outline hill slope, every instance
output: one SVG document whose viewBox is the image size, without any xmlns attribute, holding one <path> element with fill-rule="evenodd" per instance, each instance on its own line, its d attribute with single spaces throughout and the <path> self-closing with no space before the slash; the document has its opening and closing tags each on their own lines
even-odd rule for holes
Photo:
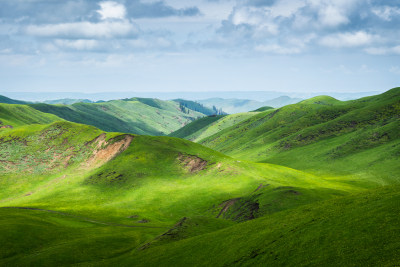
<svg viewBox="0 0 400 267">
<path fill-rule="evenodd" d="M 178 103 L 171 101 L 164 101 L 155 99 L 137 98 L 131 98 L 133 99 L 117 100 L 99 103 L 77 103 L 70 105 L 31 104 L 30 106 L 40 111 L 53 114 L 71 122 L 82 123 L 94 126 L 105 131 L 114 131 L 139 134 L 158 135 L 166 135 L 176 130 L 195 119 L 204 116 L 204 114 L 191 110 L 184 113 L 179 107 Z"/>
<path fill-rule="evenodd" d="M 0 103 L 11 104 L 27 104 L 27 102 L 23 101 L 16 100 L 0 95 Z"/>
<path fill-rule="evenodd" d="M 394 177 L 391 173 L 398 173 L 396 161 L 400 152 L 400 117 L 400 88 L 395 88 L 381 95 L 364 98 L 358 100 L 343 102 L 325 97 L 319 97 L 296 104 L 286 106 L 276 110 L 265 111 L 207 138 L 200 141 L 200 143 L 229 155 L 241 158 L 278 164 L 305 170 L 311 170 L 320 172 L 347 173 L 363 170 L 373 170 L 372 176 L 376 175 L 386 180 L 391 179 L 398 180 L 399 176 Z"/>
<path fill-rule="evenodd" d="M 181 130 L 182 137 L 192 137 L 237 157 L 280 163 L 300 170 L 268 163 L 256 163 L 231 157 L 196 143 L 177 138 L 105 132 L 92 126 L 64 121 L 52 121 L 60 118 L 22 105 L 3 105 L 7 108 L 17 108 L 9 116 L 8 122 L 16 124 L 14 128 L 0 129 L 0 243 L 5 244 L 0 251 L 0 265 L 35 266 L 75 265 L 120 266 L 223 266 L 231 265 L 316 266 L 331 264 L 337 266 L 391 266 L 400 262 L 398 233 L 400 200 L 399 133 L 399 88 L 384 94 L 344 103 L 324 96 L 274 110 L 205 118 Z M 104 103 L 63 106 L 40 105 L 53 111 L 55 106 L 61 114 L 95 120 L 96 111 L 103 111 L 102 116 L 116 116 L 123 122 L 132 115 L 122 113 L 132 107 L 161 111 L 179 108 L 179 104 L 149 99 L 136 98 Z M 38 119 L 28 117 L 36 112 Z M 47 118 L 50 124 L 42 124 Z"/>
<path fill-rule="evenodd" d="M 153 242 L 178 221 L 197 227 L 178 236 L 185 237 L 199 236 L 230 226 L 234 223 L 269 215 L 285 210 L 292 210 L 300 206 L 343 195 L 361 189 L 356 187 L 280 166 L 238 161 L 200 145 L 180 139 L 168 137 L 137 136 L 117 133 L 105 133 L 91 126 L 65 122 L 56 122 L 49 125 L 28 125 L 0 131 L 1 188 L 0 197 L 0 207 L 10 207 L 1 211 L 0 229 L 7 235 L 1 235 L 1 242 L 9 246 L 0 253 L 0 264 L 27 264 L 96 262 L 100 259 L 116 257 L 143 246 L 153 247 Z M 168 241 L 163 239 L 154 243 L 157 246 Z M 31 241 L 27 243 L 23 236 L 28 236 Z M 129 247 L 125 243 L 132 238 Z M 184 217 L 191 217 L 188 222 Z"/>
<path fill-rule="evenodd" d="M 400 210 L 400 192 L 399 187 L 388 187 L 361 194 L 305 206 L 293 211 L 282 212 L 233 226 L 207 234 L 148 248 L 144 250 L 135 250 L 112 261 L 124 265 L 135 263 L 135 266 L 263 266 L 320 266 L 324 265 L 341 266 L 395 266 L 400 260 L 400 241 L 397 234 L 400 221 L 398 214 Z"/>
<path fill-rule="evenodd" d="M 232 126 L 257 114 L 256 112 L 248 112 L 246 113 L 241 113 L 233 114 L 225 116 L 220 116 L 204 118 L 195 121 L 186 125 L 180 129 L 175 132 L 171 133 L 170 136 L 182 138 L 196 142 L 201 142 L 201 140 L 206 138 L 223 130 Z"/>
<path fill-rule="evenodd" d="M 61 121 L 62 119 L 52 114 L 48 114 L 43 112 L 38 111 L 30 107 L 25 105 L 11 104 L 0 104 L 0 127 L 15 127 L 23 125 L 36 124 L 46 124 L 57 121 Z"/>
<path fill-rule="evenodd" d="M 57 122 L 49 125 L 22 126 L 15 129 L 0 131 L 0 156 L 1 187 L 5 189 L 0 192 L 1 206 L 32 206 L 46 209 L 67 210 L 81 214 L 92 214 L 102 217 L 106 213 L 108 218 L 124 221 L 132 221 L 127 218 L 129 213 L 136 214 L 155 222 L 173 221 L 187 215 L 205 215 L 210 213 L 210 208 L 227 200 L 240 197 L 251 197 L 251 193 L 262 184 L 269 186 L 258 193 L 268 194 L 278 187 L 290 185 L 303 194 L 296 205 L 321 200 L 312 196 L 316 190 L 324 191 L 327 198 L 357 189 L 342 183 L 333 182 L 311 175 L 275 165 L 240 162 L 200 145 L 180 139 L 167 137 L 136 136 L 114 133 L 105 133 L 93 127 L 67 122 Z M 263 210 L 275 197 L 267 199 L 259 198 L 253 201 L 259 202 L 260 208 L 254 216 L 260 216 L 268 210 Z M 278 197 L 289 189 L 275 191 Z M 285 204 L 280 209 L 291 208 Z"/>
</svg>

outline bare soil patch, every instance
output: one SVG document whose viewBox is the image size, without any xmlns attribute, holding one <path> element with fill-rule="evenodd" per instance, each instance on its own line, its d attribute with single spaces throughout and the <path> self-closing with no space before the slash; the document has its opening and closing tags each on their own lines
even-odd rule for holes
<svg viewBox="0 0 400 267">
<path fill-rule="evenodd" d="M 178 157 L 178 161 L 183 165 L 185 169 L 189 171 L 190 173 L 194 173 L 205 169 L 207 166 L 208 162 L 205 160 L 193 155 L 189 155 L 183 154 L 180 153 Z"/>
<path fill-rule="evenodd" d="M 127 149 L 133 140 L 133 136 L 129 135 L 125 135 L 123 139 L 119 140 L 120 141 L 113 142 L 113 140 L 106 141 L 106 134 L 102 134 L 96 138 L 90 143 L 95 143 L 95 149 L 91 157 L 84 164 L 86 168 L 94 168 L 98 167 L 114 158 Z"/>
</svg>

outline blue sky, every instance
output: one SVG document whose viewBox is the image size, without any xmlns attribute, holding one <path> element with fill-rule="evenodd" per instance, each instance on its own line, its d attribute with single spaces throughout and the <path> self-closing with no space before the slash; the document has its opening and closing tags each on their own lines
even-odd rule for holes
<svg viewBox="0 0 400 267">
<path fill-rule="evenodd" d="M 400 2 L 392 0 L 383 1 L 373 0 L 213 0 L 118 0 L 114 1 L 78 0 L 1 0 L 0 6 L 0 92 L 28 91 L 32 92 L 61 91 L 93 93 L 111 91 L 247 91 L 281 91 L 304 92 L 330 91 L 345 92 L 370 91 L 384 91 L 400 85 Z"/>
</svg>

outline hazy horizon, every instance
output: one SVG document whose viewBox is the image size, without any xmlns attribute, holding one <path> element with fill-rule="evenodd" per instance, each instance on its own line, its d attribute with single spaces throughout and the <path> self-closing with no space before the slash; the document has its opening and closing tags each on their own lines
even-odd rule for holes
<svg viewBox="0 0 400 267">
<path fill-rule="evenodd" d="M 87 99 L 93 101 L 97 101 L 102 100 L 106 101 L 120 99 L 136 97 L 153 98 L 164 100 L 171 100 L 180 98 L 190 100 L 203 100 L 215 98 L 228 99 L 236 99 L 257 101 L 261 102 L 283 97 L 300 98 L 305 99 L 320 95 L 328 95 L 336 98 L 340 100 L 349 100 L 383 93 L 378 91 L 354 92 L 290 92 L 268 91 L 214 91 L 170 92 L 133 92 L 128 91 L 124 92 L 105 92 L 89 93 L 67 92 L 0 92 L 1 95 L 18 100 L 31 101 L 39 101 L 66 99 Z"/>
</svg>

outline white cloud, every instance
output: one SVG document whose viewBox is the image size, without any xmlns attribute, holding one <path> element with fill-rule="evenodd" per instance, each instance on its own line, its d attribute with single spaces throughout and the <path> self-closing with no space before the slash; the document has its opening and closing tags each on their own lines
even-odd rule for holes
<svg viewBox="0 0 400 267">
<path fill-rule="evenodd" d="M 384 6 L 380 7 L 376 7 L 372 9 L 372 12 L 380 18 L 386 21 L 391 21 L 394 16 L 399 16 L 400 14 L 400 8 L 396 7 Z"/>
<path fill-rule="evenodd" d="M 298 47 L 285 47 L 278 45 L 275 44 L 271 45 L 259 45 L 255 47 L 255 50 L 261 52 L 276 54 L 288 55 L 293 54 L 298 54 L 302 52 L 302 49 Z"/>
<path fill-rule="evenodd" d="M 349 23 L 349 20 L 343 10 L 342 10 L 336 6 L 332 5 L 329 5 L 325 7 L 320 9 L 319 14 L 319 19 L 322 24 L 326 26 L 336 26 Z"/>
<path fill-rule="evenodd" d="M 357 47 L 366 45 L 370 44 L 377 39 L 377 37 L 373 35 L 367 33 L 363 31 L 357 31 L 359 32 L 347 33 L 341 33 L 329 35 L 325 37 L 324 37 L 320 40 L 320 44 L 324 46 L 337 48 L 348 47 Z"/>
<path fill-rule="evenodd" d="M 88 40 L 84 39 L 74 40 L 65 40 L 58 39 L 54 41 L 56 42 L 55 43 L 58 47 L 65 48 L 69 48 L 79 50 L 91 50 L 98 47 L 99 46 L 99 42 L 96 40 Z"/>
<path fill-rule="evenodd" d="M 137 33 L 137 30 L 135 26 L 127 21 L 122 21 L 120 22 L 107 22 L 95 23 L 87 22 L 65 23 L 60 24 L 38 25 L 31 25 L 26 28 L 26 33 L 30 35 L 44 37 L 53 37 L 76 38 L 106 38 L 121 37 L 126 36 Z"/>
<path fill-rule="evenodd" d="M 357 3 L 362 0 L 307 0 L 307 3 L 311 10 L 313 10 L 318 16 L 317 26 L 330 27 L 336 27 L 341 25 L 350 23 L 349 15 L 354 11 Z"/>
<path fill-rule="evenodd" d="M 124 19 L 126 15 L 126 10 L 125 6 L 119 3 L 111 1 L 105 1 L 99 3 L 101 9 L 96 12 L 100 15 L 102 20 L 111 19 Z"/>
</svg>

